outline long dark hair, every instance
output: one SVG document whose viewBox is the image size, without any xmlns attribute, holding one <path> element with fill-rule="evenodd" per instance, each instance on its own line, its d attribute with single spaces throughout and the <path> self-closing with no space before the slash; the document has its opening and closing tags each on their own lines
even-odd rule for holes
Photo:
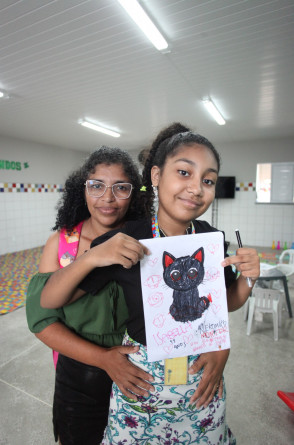
<svg viewBox="0 0 294 445">
<path fill-rule="evenodd" d="M 83 165 L 69 176 L 65 183 L 65 188 L 62 196 L 57 206 L 57 215 L 55 225 L 52 230 L 57 230 L 63 228 L 70 230 L 80 222 L 91 217 L 85 202 L 85 183 L 91 173 L 94 173 L 96 166 L 100 164 L 113 165 L 111 164 L 121 165 L 128 179 L 133 186 L 130 205 L 125 217 L 127 219 L 136 220 L 145 216 L 144 208 L 140 204 L 140 197 L 141 179 L 138 170 L 129 154 L 125 151 L 118 148 L 111 148 L 104 146 L 95 151 L 88 157 Z"/>
<path fill-rule="evenodd" d="M 143 183 L 146 189 L 144 196 L 144 206 L 146 213 L 150 215 L 150 214 L 154 213 L 153 201 L 154 203 L 154 194 L 151 179 L 151 169 L 155 165 L 162 169 L 164 167 L 167 157 L 175 155 L 180 148 L 184 145 L 198 144 L 203 145 L 210 149 L 216 160 L 219 172 L 220 166 L 220 156 L 219 154 L 211 142 L 203 136 L 193 132 L 183 124 L 176 122 L 163 129 L 157 136 L 153 142 L 147 159 L 145 163 L 144 169 L 142 174 L 143 178 Z"/>
</svg>

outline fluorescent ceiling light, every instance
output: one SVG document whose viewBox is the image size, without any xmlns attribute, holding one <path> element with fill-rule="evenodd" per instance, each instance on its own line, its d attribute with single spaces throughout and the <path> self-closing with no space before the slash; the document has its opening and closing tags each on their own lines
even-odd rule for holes
<svg viewBox="0 0 294 445">
<path fill-rule="evenodd" d="M 204 105 L 215 120 L 219 125 L 225 125 L 226 123 L 226 122 L 223 117 L 218 110 L 214 104 L 210 99 L 203 99 L 202 101 Z"/>
<path fill-rule="evenodd" d="M 164 50 L 169 46 L 167 42 L 159 31 L 155 26 L 149 17 L 144 10 L 136 0 L 117 0 L 144 33 L 147 37 L 152 43 L 159 51 Z"/>
<path fill-rule="evenodd" d="M 120 135 L 119 133 L 105 128 L 92 123 L 85 120 L 81 120 L 79 123 L 83 126 L 99 132 L 109 135 L 113 137 L 120 137 Z"/>
<path fill-rule="evenodd" d="M 6 91 L 2 90 L 0 90 L 0 99 L 4 98 L 2 99 L 8 99 L 9 97 L 8 93 Z"/>
</svg>

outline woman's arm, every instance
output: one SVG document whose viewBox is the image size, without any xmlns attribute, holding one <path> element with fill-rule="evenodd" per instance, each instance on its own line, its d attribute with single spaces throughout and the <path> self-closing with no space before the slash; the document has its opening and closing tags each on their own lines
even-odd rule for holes
<svg viewBox="0 0 294 445">
<path fill-rule="evenodd" d="M 70 358 L 92 366 L 98 367 L 105 370 L 113 381 L 117 384 L 123 394 L 129 398 L 137 400 L 137 396 L 149 396 L 148 391 L 154 391 L 154 387 L 150 384 L 154 379 L 148 374 L 128 361 L 127 355 L 137 351 L 139 347 L 125 346 L 118 346 L 110 348 L 104 348 L 84 339 L 73 332 L 60 322 L 54 322 L 40 332 L 35 334 L 38 339 L 51 348 Z"/>
<path fill-rule="evenodd" d="M 240 248 L 236 251 L 236 255 L 228 257 L 222 262 L 222 266 L 226 267 L 234 264 L 240 273 L 240 275 L 236 281 L 227 289 L 227 300 L 229 313 L 242 307 L 251 293 L 253 287 L 249 287 L 246 278 L 250 278 L 253 286 L 260 274 L 260 261 L 256 250 L 251 248 Z"/>
<path fill-rule="evenodd" d="M 71 303 L 86 293 L 78 288 L 79 283 L 94 269 L 112 265 L 121 265 L 127 269 L 131 267 L 143 258 L 144 254 L 148 254 L 148 249 L 142 245 L 136 240 L 122 233 L 118 233 L 111 238 L 103 243 L 92 248 L 80 256 L 72 263 L 68 266 L 62 269 L 57 270 L 50 278 L 43 289 L 41 296 L 41 306 L 45 308 L 58 308 Z M 97 278 L 97 285 L 96 292 L 103 288 L 109 281 L 116 278 L 109 274 L 107 270 L 103 270 Z M 52 265 L 49 261 L 44 259 L 44 263 L 40 263 L 40 272 L 47 272 Z M 50 254 L 51 244 L 48 248 L 49 256 Z"/>
<path fill-rule="evenodd" d="M 153 386 L 149 384 L 153 379 L 150 375 L 130 363 L 127 358 L 127 354 L 137 351 L 137 347 L 131 347 L 121 346 L 110 348 L 104 348 L 84 339 L 73 332 L 63 323 L 64 319 L 63 311 L 59 310 L 43 309 L 40 306 L 40 296 L 42 288 L 48 279 L 48 272 L 59 271 L 58 255 L 59 233 L 55 232 L 48 240 L 44 248 L 39 268 L 40 273 L 44 274 L 39 282 L 35 281 L 41 277 L 33 277 L 29 286 L 26 307 L 29 327 L 35 334 L 37 338 L 51 348 L 69 357 L 86 364 L 99 367 L 107 372 L 112 380 L 117 384 L 122 392 L 128 397 L 135 399 L 138 398 L 133 394 L 146 396 L 146 391 L 154 391 Z M 64 274 L 65 280 L 69 279 L 67 274 Z M 60 270 L 67 270 L 68 266 Z"/>
<path fill-rule="evenodd" d="M 50 280 L 50 286 L 47 281 L 41 295 L 45 295 L 41 299 L 40 303 L 42 307 L 50 309 L 57 307 L 58 296 L 62 295 L 65 301 L 64 304 L 59 305 L 58 307 L 62 307 L 70 299 L 78 284 L 92 269 L 87 260 L 89 256 L 83 255 L 78 258 L 72 263 L 64 268 L 60 268 L 58 260 L 59 232 L 56 232 L 50 236 L 44 248 L 42 256 L 40 261 L 39 268 L 40 273 L 54 272 Z M 85 292 L 80 291 L 81 297 Z"/>
</svg>

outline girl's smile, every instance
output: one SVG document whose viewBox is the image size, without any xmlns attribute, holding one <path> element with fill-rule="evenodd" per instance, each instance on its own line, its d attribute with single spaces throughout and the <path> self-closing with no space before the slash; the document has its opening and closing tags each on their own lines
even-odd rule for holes
<svg viewBox="0 0 294 445">
<path fill-rule="evenodd" d="M 200 201 L 190 200 L 192 199 L 180 197 L 178 199 L 182 201 L 182 203 L 188 207 L 188 208 L 195 209 L 202 206 L 202 202 Z"/>
</svg>

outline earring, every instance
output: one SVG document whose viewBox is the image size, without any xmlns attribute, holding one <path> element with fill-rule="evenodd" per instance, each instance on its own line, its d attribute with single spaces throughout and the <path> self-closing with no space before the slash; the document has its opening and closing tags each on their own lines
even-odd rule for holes
<svg viewBox="0 0 294 445">
<path fill-rule="evenodd" d="M 153 185 L 152 185 L 154 196 L 154 202 L 157 203 L 158 203 L 158 187 Z"/>
</svg>

